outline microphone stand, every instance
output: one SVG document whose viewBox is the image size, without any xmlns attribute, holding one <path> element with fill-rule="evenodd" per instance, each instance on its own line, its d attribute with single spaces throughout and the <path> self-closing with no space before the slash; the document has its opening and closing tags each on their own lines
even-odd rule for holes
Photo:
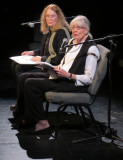
<svg viewBox="0 0 123 160">
<path fill-rule="evenodd" d="M 69 47 L 75 45 L 84 44 L 82 43 L 94 42 L 92 41 L 98 42 L 108 39 L 110 44 L 110 53 L 108 57 L 108 75 L 109 91 L 108 106 L 108 125 L 104 132 L 104 135 L 98 136 L 95 137 L 96 138 L 98 138 L 104 136 L 107 138 L 109 138 L 113 141 L 112 142 L 115 140 L 118 140 L 122 142 L 123 142 L 123 140 L 116 136 L 116 130 L 112 129 L 110 125 L 111 123 L 111 102 L 112 94 L 111 96 L 112 90 L 112 83 L 111 74 L 112 70 L 111 69 L 112 65 L 112 61 L 114 56 L 117 45 L 117 43 L 114 43 L 114 38 L 120 37 L 123 36 L 123 34 L 119 34 L 119 35 L 114 34 L 112 35 L 111 35 L 101 38 L 90 40 L 85 41 L 85 42 L 73 44 L 66 45 L 65 47 Z M 75 140 L 74 143 L 76 143 L 88 140 L 94 139 L 95 138 L 93 137 L 91 138 L 83 139 Z"/>
<path fill-rule="evenodd" d="M 63 46 L 66 47 L 68 47 L 76 45 L 79 45 L 84 43 L 93 42 L 99 42 L 103 41 L 107 39 L 112 40 L 112 44 L 113 42 L 113 40 L 111 39 L 116 38 L 122 36 L 123 36 L 123 34 L 115 35 L 117 34 L 111 34 L 113 35 L 109 35 L 105 37 L 101 38 L 88 40 L 80 43 L 76 43 Z"/>
<path fill-rule="evenodd" d="M 32 29 L 35 25 L 36 24 L 41 24 L 40 20 L 34 20 L 36 21 L 24 22 L 26 23 L 21 23 L 22 26 L 26 26 L 24 25 L 31 27 Z M 77 16 L 73 16 L 69 17 L 66 17 L 67 21 L 68 20 L 75 18 Z"/>
<path fill-rule="evenodd" d="M 109 91 L 108 106 L 108 125 L 105 131 L 105 135 L 106 137 L 111 139 L 113 143 L 114 140 L 118 140 L 122 142 L 123 142 L 123 140 L 116 136 L 117 131 L 114 129 L 112 129 L 110 123 L 111 125 L 111 107 L 112 91 L 112 81 L 111 77 L 112 71 L 112 61 L 115 54 L 115 52 L 117 45 L 117 41 L 115 44 L 114 39 L 114 38 L 118 37 L 123 36 L 123 34 L 119 34 L 121 35 L 115 35 L 108 37 L 110 45 L 110 53 L 108 57 L 108 75 Z"/>
</svg>

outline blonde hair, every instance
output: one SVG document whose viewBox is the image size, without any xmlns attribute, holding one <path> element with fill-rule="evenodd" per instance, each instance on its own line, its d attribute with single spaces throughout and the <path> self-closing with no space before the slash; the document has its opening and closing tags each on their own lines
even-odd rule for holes
<svg viewBox="0 0 123 160">
<path fill-rule="evenodd" d="M 42 30 L 43 34 L 47 34 L 49 31 L 49 26 L 47 25 L 46 18 L 46 13 L 48 9 L 50 9 L 56 13 L 58 18 L 56 22 L 56 25 L 52 27 L 52 31 L 51 29 L 52 33 L 54 31 L 58 31 L 56 30 L 60 29 L 64 27 L 68 28 L 68 30 L 70 30 L 70 26 L 68 22 L 66 20 L 64 15 L 62 11 L 59 7 L 59 6 L 55 4 L 51 4 L 47 6 L 46 6 L 43 11 L 41 15 L 41 19 L 40 17 L 41 23 L 41 32 Z"/>
<path fill-rule="evenodd" d="M 72 28 L 75 24 L 80 27 L 82 27 L 88 30 L 89 32 L 88 31 L 88 35 L 92 40 L 93 38 L 93 37 L 90 32 L 90 24 L 91 26 L 90 22 L 87 17 L 82 15 L 79 15 L 73 19 L 70 23 L 70 27 Z"/>
</svg>

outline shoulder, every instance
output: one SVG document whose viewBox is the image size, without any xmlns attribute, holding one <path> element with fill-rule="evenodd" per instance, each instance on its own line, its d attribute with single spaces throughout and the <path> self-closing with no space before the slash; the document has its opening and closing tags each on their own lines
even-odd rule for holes
<svg viewBox="0 0 123 160">
<path fill-rule="evenodd" d="M 59 29 L 56 31 L 55 38 L 59 39 L 57 40 L 61 39 L 66 38 L 70 39 L 71 35 L 70 37 L 70 32 L 68 30 L 66 33 L 66 29 L 65 31 L 62 27 L 61 29 Z"/>
<path fill-rule="evenodd" d="M 65 27 L 62 28 L 57 30 L 56 33 L 58 34 L 62 34 L 66 33 L 67 30 L 69 33 L 70 33 L 68 29 Z"/>
<path fill-rule="evenodd" d="M 98 47 L 95 45 L 91 45 L 93 46 L 90 46 L 88 50 L 88 54 L 93 54 L 98 57 L 99 60 L 100 56 L 100 53 Z"/>
</svg>

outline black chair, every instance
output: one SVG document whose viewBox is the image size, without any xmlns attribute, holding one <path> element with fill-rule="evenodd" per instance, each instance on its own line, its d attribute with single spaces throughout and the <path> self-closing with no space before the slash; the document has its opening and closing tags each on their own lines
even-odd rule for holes
<svg viewBox="0 0 123 160">
<path fill-rule="evenodd" d="M 98 63 L 96 72 L 94 78 L 93 82 L 92 83 L 89 87 L 88 89 L 88 93 L 72 93 L 56 92 L 50 91 L 45 93 L 45 96 L 47 101 L 46 112 L 48 112 L 49 104 L 51 103 L 58 104 L 57 114 L 56 118 L 55 131 L 55 138 L 57 138 L 58 132 L 58 128 L 60 115 L 60 111 L 64 112 L 66 108 L 71 106 L 75 108 L 75 111 L 81 113 L 81 114 L 85 121 L 86 123 L 86 115 L 84 111 L 83 112 L 83 107 L 85 107 L 88 111 L 89 116 L 94 123 L 96 130 L 96 136 L 99 136 L 99 132 L 98 125 L 96 119 L 95 119 L 91 109 L 91 105 L 95 102 L 97 95 L 99 89 L 101 85 L 103 80 L 105 77 L 107 70 L 108 55 L 110 51 L 110 50 L 103 46 L 99 44 L 97 45 L 101 54 L 101 58 Z"/>
</svg>

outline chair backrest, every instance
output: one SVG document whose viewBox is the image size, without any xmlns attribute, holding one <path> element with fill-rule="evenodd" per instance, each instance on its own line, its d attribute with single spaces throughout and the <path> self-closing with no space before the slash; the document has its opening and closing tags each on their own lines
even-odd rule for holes
<svg viewBox="0 0 123 160">
<path fill-rule="evenodd" d="M 91 95 L 96 95 L 99 88 L 102 82 L 102 81 L 105 77 L 107 70 L 108 55 L 110 51 L 110 50 L 103 46 L 99 44 L 97 46 L 100 52 L 101 56 L 101 57 L 98 63 L 96 71 L 92 84 L 89 86 L 88 91 Z"/>
</svg>

